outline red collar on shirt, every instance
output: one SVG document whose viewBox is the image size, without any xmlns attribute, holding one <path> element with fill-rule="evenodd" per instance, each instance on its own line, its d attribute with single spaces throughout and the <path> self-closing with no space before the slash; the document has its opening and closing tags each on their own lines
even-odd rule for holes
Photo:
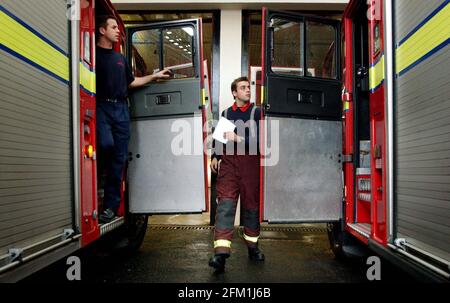
<svg viewBox="0 0 450 303">
<path fill-rule="evenodd" d="M 247 102 L 244 106 L 240 107 L 237 106 L 236 101 L 232 106 L 232 110 L 235 111 L 239 108 L 242 112 L 245 112 L 250 108 L 251 104 L 250 102 Z"/>
</svg>

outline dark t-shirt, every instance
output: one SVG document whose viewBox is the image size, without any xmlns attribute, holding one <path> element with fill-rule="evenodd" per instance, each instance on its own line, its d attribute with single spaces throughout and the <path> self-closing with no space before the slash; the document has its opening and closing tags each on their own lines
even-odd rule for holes
<svg viewBox="0 0 450 303">
<path fill-rule="evenodd" d="M 119 53 L 111 49 L 105 49 L 97 46 L 96 51 L 96 94 L 99 99 L 105 98 L 110 99 L 124 99 L 128 97 L 128 85 L 134 81 L 134 77 L 125 57 Z"/>
</svg>

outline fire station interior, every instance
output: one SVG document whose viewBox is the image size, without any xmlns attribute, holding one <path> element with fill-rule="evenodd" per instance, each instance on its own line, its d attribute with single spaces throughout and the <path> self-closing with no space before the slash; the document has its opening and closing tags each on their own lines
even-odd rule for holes
<svg viewBox="0 0 450 303">
<path fill-rule="evenodd" d="M 263 249 L 268 257 L 265 267 L 247 263 L 245 242 L 239 240 L 235 233 L 233 241 L 235 257 L 228 262 L 228 278 L 210 276 L 205 258 L 212 253 L 211 235 L 214 229 L 215 209 L 212 205 L 216 200 L 214 177 L 209 168 L 209 155 L 207 161 L 195 162 L 197 176 L 207 175 L 207 185 L 201 180 L 205 190 L 196 200 L 205 206 L 204 196 L 208 205 L 205 212 L 129 212 L 131 186 L 125 182 L 136 179 L 149 189 L 155 179 L 131 178 L 130 167 L 138 165 L 140 156 L 135 153 L 129 155 L 124 174 L 129 174 L 124 180 L 123 195 L 117 218 L 112 222 L 100 225 L 100 236 L 107 240 L 90 247 L 101 256 L 83 261 L 83 268 L 94 268 L 92 274 L 104 282 L 123 281 L 118 275 L 124 274 L 132 275 L 133 281 L 198 281 L 202 282 L 259 281 L 283 282 L 288 281 L 331 281 L 353 279 L 354 269 L 342 262 L 335 262 L 329 249 L 330 230 L 326 220 L 294 221 L 264 220 L 261 225 Z M 369 26 L 366 16 L 367 7 L 364 3 L 355 15 L 353 35 L 353 80 L 354 130 L 353 134 L 354 192 L 354 225 L 370 234 L 371 226 L 371 141 L 369 73 Z M 193 78 L 202 62 L 195 62 L 190 52 L 195 48 L 193 35 L 182 26 L 169 30 L 162 28 L 129 34 L 131 42 L 123 41 L 119 50 L 130 55 L 130 65 L 135 75 L 140 77 L 168 66 L 180 66 L 175 70 L 172 86 L 177 81 L 195 84 Z M 276 35 L 275 48 L 278 61 L 274 62 L 274 71 L 287 77 L 295 78 L 302 74 L 324 80 L 339 82 L 338 54 L 333 32 L 327 28 L 315 29 L 313 40 L 300 39 L 300 22 L 288 20 Z M 126 28 L 170 21 L 202 18 L 203 58 L 206 62 L 205 70 L 209 78 L 209 94 L 213 116 L 216 120 L 225 105 L 221 99 L 219 106 L 219 80 L 226 75 L 219 75 L 220 35 L 221 17 L 220 10 L 210 11 L 119 11 L 117 11 Z M 249 77 L 251 83 L 261 83 L 262 12 L 256 10 L 242 10 L 242 57 L 238 72 Z M 185 188 L 176 181 L 160 177 L 165 168 L 177 167 L 169 158 L 168 165 L 159 170 L 142 169 L 162 180 L 158 185 L 162 188 L 164 182 L 178 185 L 177 192 L 166 191 L 177 199 L 181 196 L 187 197 Z M 90 193 L 90 201 L 96 196 L 98 213 L 104 210 L 103 189 L 106 176 L 97 163 L 97 193 Z M 342 11 L 327 11 L 295 11 L 302 14 L 339 20 L 342 16 Z M 144 235 L 146 239 L 140 252 L 131 256 L 127 254 L 103 253 L 103 249 L 130 247 L 126 252 L 135 252 L 143 243 Z M 110 15 L 110 8 L 99 5 L 95 7 L 95 19 L 103 15 Z M 151 133 L 170 131 L 170 124 L 158 124 L 161 128 L 146 127 Z M 200 110 L 198 92 L 192 90 L 192 105 L 196 104 L 195 115 Z M 259 86 L 252 95 L 254 103 L 261 106 L 261 90 Z M 234 226 L 243 225 L 238 206 Z M 342 164 L 340 158 L 336 169 L 340 181 Z M 141 121 L 156 123 L 159 116 L 154 116 Z M 151 159 L 154 163 L 163 163 L 159 154 Z M 333 122 L 338 126 L 341 122 L 341 111 Z M 130 242 L 118 241 L 117 236 L 125 236 Z M 341 103 L 339 92 L 335 100 L 338 108 Z M 305 21 L 302 29 L 303 33 L 309 34 Z M 304 55 L 300 54 L 300 45 L 303 41 Z M 125 263 L 124 271 L 116 270 Z M 309 58 L 301 65 L 301 57 Z M 162 146 L 152 141 L 152 146 Z M 102 155 L 97 155 L 96 160 L 101 160 Z M 163 60 L 157 53 L 164 53 Z M 260 69 L 252 73 L 252 67 Z M 342 193 L 342 185 L 336 188 Z M 235 231 L 242 236 L 240 228 Z M 152 203 L 157 199 L 146 199 Z M 294 145 L 301 141 L 292 140 Z M 341 128 L 334 133 L 341 134 Z M 103 275 L 103 267 L 107 269 Z"/>
<path fill-rule="evenodd" d="M 354 20 L 353 44 L 354 50 L 353 66 L 354 92 L 354 165 L 355 169 L 354 188 L 354 224 L 369 234 L 371 229 L 371 200 L 370 149 L 369 76 L 368 23 L 364 13 L 367 9 L 367 5 L 362 4 Z M 120 15 L 126 27 L 146 25 L 151 23 L 196 18 L 202 18 L 203 27 L 203 49 L 211 86 L 211 100 L 214 117 L 218 116 L 218 91 L 214 87 L 218 81 L 219 77 L 215 71 L 217 67 L 214 62 L 218 54 L 216 45 L 218 40 L 215 34 L 217 25 L 215 21 L 216 13 L 212 11 L 175 13 L 171 12 L 155 13 L 131 11 L 120 11 Z M 251 67 L 260 67 L 261 57 L 261 11 L 243 11 L 243 45 L 242 74 L 248 76 L 253 83 L 260 79 L 260 72 L 253 74 Z M 177 214 L 163 215 L 152 215 L 150 219 L 151 224 L 177 224 L 200 225 L 214 224 L 213 206 L 210 202 L 210 211 L 206 213 L 182 215 Z M 133 49 L 133 68 L 137 76 L 141 76 L 142 72 L 138 67 L 143 65 L 148 72 L 157 68 L 154 63 L 159 60 L 147 48 Z M 317 15 L 323 17 L 337 19 L 341 17 L 341 12 L 327 12 L 324 16 L 323 12 L 309 12 L 309 15 Z M 215 197 L 214 182 L 214 176 L 209 175 L 209 200 L 213 201 Z M 99 210 L 102 211 L 102 178 L 99 178 L 98 188 L 100 193 L 98 198 Z M 252 96 L 253 102 L 260 104 L 259 87 L 257 87 L 255 96 Z M 106 14 L 106 9 L 100 6 L 96 8 L 96 16 Z M 238 224 L 240 219 L 238 210 L 235 223 Z M 192 72 L 192 68 L 188 67 L 184 74 Z M 177 65 L 177 59 L 168 65 Z M 176 59 L 180 56 L 171 56 Z M 148 58 L 143 60 L 142 56 Z"/>
<path fill-rule="evenodd" d="M 216 21 L 217 15 L 215 11 L 190 11 L 176 13 L 168 11 L 161 12 L 118 11 L 126 28 L 168 21 L 202 18 L 203 42 L 203 50 L 209 76 L 210 86 L 212 90 L 210 94 L 214 118 L 219 115 L 218 92 L 216 86 L 220 76 L 215 72 L 217 68 L 216 59 L 218 55 L 217 45 L 219 40 L 216 36 L 218 25 Z M 357 83 L 355 99 L 359 101 L 355 107 L 357 113 L 355 117 L 355 129 L 359 129 L 355 134 L 355 141 L 361 144 L 356 144 L 354 154 L 357 155 L 354 160 L 357 164 L 355 183 L 360 182 L 364 183 L 366 178 L 370 180 L 370 167 L 368 151 L 370 136 L 369 126 L 368 79 L 367 75 L 368 65 L 367 45 L 368 41 L 368 28 L 367 21 L 363 19 L 354 21 L 358 24 L 358 32 L 355 36 L 355 72 L 359 68 L 364 77 Z M 242 39 L 243 44 L 242 74 L 249 77 L 250 81 L 254 81 L 251 67 L 261 67 L 261 44 L 262 40 L 261 23 L 261 11 L 243 11 Z M 214 176 L 208 172 L 209 212 L 185 214 L 152 214 L 149 220 L 149 224 L 168 224 L 207 225 L 214 224 L 214 210 L 212 201 L 215 199 Z M 158 68 L 157 64 L 156 45 L 134 45 L 131 65 L 136 77 Z M 365 201 L 367 193 L 363 192 L 356 192 L 355 198 L 358 202 L 355 208 L 356 216 L 356 222 L 370 229 L 370 202 Z M 342 12 L 308 11 L 307 15 L 317 16 L 334 19 L 341 19 Z M 153 31 L 136 32 L 136 40 L 149 41 L 155 40 Z M 324 54 L 316 54 L 318 58 L 326 58 L 327 49 L 321 45 L 319 39 L 316 44 L 308 45 L 316 50 L 324 51 Z M 174 54 L 163 63 L 170 66 L 180 64 L 181 56 Z M 99 194 L 99 211 L 102 211 L 102 178 L 99 178 L 98 190 Z M 105 14 L 107 10 L 101 7 L 96 7 L 96 16 Z M 187 76 L 194 71 L 189 67 L 185 70 L 179 70 Z M 260 104 L 259 95 L 255 94 L 252 98 L 256 104 Z M 239 224 L 240 218 L 240 212 L 238 207 L 235 224 Z M 261 89 L 255 89 L 258 94 Z M 364 176 L 364 180 L 358 181 Z"/>
<path fill-rule="evenodd" d="M 355 204 L 354 214 L 355 222 L 359 229 L 363 229 L 368 234 L 370 234 L 371 226 L 371 207 L 370 203 L 371 199 L 371 189 L 370 152 L 371 148 L 370 141 L 370 123 L 369 100 L 369 78 L 368 74 L 369 68 L 368 20 L 363 13 L 367 11 L 367 5 L 361 5 L 357 14 L 354 20 L 353 42 L 354 56 L 353 66 L 354 92 L 354 156 L 355 178 L 354 182 L 355 194 L 354 198 Z"/>
<path fill-rule="evenodd" d="M 215 72 L 217 68 L 218 55 L 217 21 L 217 12 L 213 11 L 185 12 L 174 13 L 169 11 L 165 12 L 159 12 L 119 11 L 120 16 L 124 23 L 126 28 L 147 25 L 157 22 L 161 22 L 197 18 L 202 18 L 203 44 L 204 59 L 207 63 L 207 70 L 212 91 L 210 94 L 214 118 L 219 115 L 218 92 L 216 86 L 220 76 Z M 248 76 L 251 81 L 255 81 L 251 72 L 251 67 L 261 67 L 261 44 L 262 40 L 261 23 L 261 11 L 243 11 L 243 26 L 242 37 L 243 43 L 242 74 Z M 153 214 L 149 220 L 150 224 L 176 224 L 203 225 L 214 224 L 214 209 L 211 202 L 215 199 L 214 176 L 208 172 L 210 205 L 210 211 L 199 214 L 191 214 L 183 215 L 175 214 L 163 215 Z M 133 49 L 133 53 L 131 66 L 136 76 L 140 76 L 144 73 L 157 69 L 155 64 L 158 60 L 156 54 L 155 46 L 143 45 L 137 45 Z M 360 110 L 361 121 L 362 125 L 367 122 L 367 126 L 359 133 L 360 140 L 369 140 L 367 92 L 361 92 L 361 98 L 366 98 Z M 342 13 L 337 11 L 308 11 L 306 15 L 317 16 L 335 19 L 340 19 Z M 328 49 L 323 47 L 318 40 L 317 45 L 313 44 L 309 46 L 325 52 L 323 55 L 319 54 L 317 58 L 324 58 Z M 148 41 L 152 40 L 151 31 L 147 31 L 143 37 L 144 33 L 139 33 L 139 38 Z M 260 105 L 259 86 L 252 101 Z M 170 65 L 178 65 L 180 56 L 175 55 L 173 62 L 164 62 Z M 100 7 L 96 9 L 96 15 L 105 14 L 105 10 Z M 240 222 L 240 211 L 238 207 L 235 224 Z M 192 73 L 192 68 L 179 71 L 189 76 L 186 71 Z M 99 209 L 102 210 L 102 199 L 100 194 L 99 200 Z M 102 186 L 99 182 L 98 187 L 101 193 Z M 363 40 L 367 43 L 367 32 Z M 360 223 L 367 223 L 361 219 Z M 259 72 L 257 76 L 261 77 Z"/>
<path fill-rule="evenodd" d="M 216 87 L 219 76 L 217 72 L 218 51 L 217 24 L 216 20 L 217 14 L 215 11 L 191 12 L 159 12 L 119 11 L 121 17 L 126 27 L 147 25 L 156 22 L 160 22 L 196 18 L 202 18 L 203 42 L 204 59 L 206 60 L 210 80 L 212 109 L 214 117 L 218 117 L 219 113 L 218 94 Z M 242 39 L 243 46 L 242 63 L 241 69 L 243 75 L 247 75 L 251 81 L 254 81 L 251 71 L 251 67 L 260 67 L 261 63 L 261 44 L 262 40 L 261 23 L 261 10 L 255 11 L 248 10 L 243 12 Z M 214 210 L 212 201 L 215 201 L 214 175 L 209 175 L 209 183 L 210 211 L 202 214 L 193 214 L 181 215 L 177 214 L 163 215 L 152 215 L 150 219 L 149 223 L 154 224 L 177 224 L 200 225 L 214 224 Z M 308 15 L 337 19 L 341 18 L 342 13 L 338 12 L 308 11 Z M 309 46 L 324 53 L 316 54 L 318 58 L 324 58 L 329 49 L 320 44 L 323 41 L 317 41 L 317 44 L 312 44 Z M 152 64 L 152 60 L 136 60 L 136 67 L 140 61 L 145 61 L 147 70 L 151 70 L 155 68 Z M 147 55 L 149 49 L 144 49 L 138 46 L 141 57 L 152 58 Z M 259 105 L 260 103 L 259 97 L 260 88 L 256 89 L 257 94 L 252 97 L 252 101 Z M 239 208 L 238 209 L 235 223 L 239 224 L 240 219 Z M 135 59 L 139 56 L 133 56 Z M 148 41 L 150 37 L 146 37 Z M 256 76 L 260 77 L 260 73 Z"/>
</svg>

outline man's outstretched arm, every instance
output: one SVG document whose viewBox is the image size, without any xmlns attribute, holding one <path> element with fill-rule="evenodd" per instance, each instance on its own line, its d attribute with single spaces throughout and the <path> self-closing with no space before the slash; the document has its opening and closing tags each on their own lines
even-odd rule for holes
<svg viewBox="0 0 450 303">
<path fill-rule="evenodd" d="M 171 75 L 171 71 L 167 69 L 166 69 L 154 74 L 141 77 L 135 77 L 134 81 L 129 84 L 129 88 L 135 88 L 143 86 L 153 81 L 155 81 L 159 79 L 168 79 Z"/>
</svg>

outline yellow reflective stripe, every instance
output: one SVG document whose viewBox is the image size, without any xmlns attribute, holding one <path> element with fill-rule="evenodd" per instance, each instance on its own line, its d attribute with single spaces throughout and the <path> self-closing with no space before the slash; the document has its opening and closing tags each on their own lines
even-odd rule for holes
<svg viewBox="0 0 450 303">
<path fill-rule="evenodd" d="M 350 102 L 348 101 L 344 101 L 343 103 L 344 111 L 348 111 L 350 108 Z"/>
<path fill-rule="evenodd" d="M 91 93 L 95 94 L 96 92 L 96 79 L 95 72 L 91 72 L 90 69 L 81 62 L 80 63 L 80 85 L 85 89 Z"/>
<path fill-rule="evenodd" d="M 369 72 L 370 89 L 372 92 L 381 84 L 384 79 L 384 55 L 381 56 L 381 57 L 375 65 L 375 66 L 370 67 Z"/>
<path fill-rule="evenodd" d="M 224 247 L 231 248 L 231 241 L 229 240 L 218 240 L 214 241 L 214 248 L 220 247 Z"/>
<path fill-rule="evenodd" d="M 243 236 L 245 240 L 253 243 L 257 243 L 257 242 L 259 238 L 257 235 L 257 237 L 253 237 L 249 236 L 244 233 Z"/>
<path fill-rule="evenodd" d="M 264 86 L 261 86 L 261 90 L 260 101 L 262 105 L 265 101 L 264 94 Z"/>
<path fill-rule="evenodd" d="M 204 87 L 202 90 L 202 104 L 205 105 L 206 105 L 206 92 Z"/>
<path fill-rule="evenodd" d="M 450 5 L 448 4 L 434 16 L 402 44 L 396 49 L 396 74 L 400 73 L 407 68 L 420 59 L 436 47 L 445 42 L 450 36 Z"/>
<path fill-rule="evenodd" d="M 6 47 L 45 69 L 63 79 L 67 81 L 69 80 L 69 58 L 66 56 L 18 22 L 9 16 L 4 12 L 0 10 L 0 42 Z"/>
</svg>

